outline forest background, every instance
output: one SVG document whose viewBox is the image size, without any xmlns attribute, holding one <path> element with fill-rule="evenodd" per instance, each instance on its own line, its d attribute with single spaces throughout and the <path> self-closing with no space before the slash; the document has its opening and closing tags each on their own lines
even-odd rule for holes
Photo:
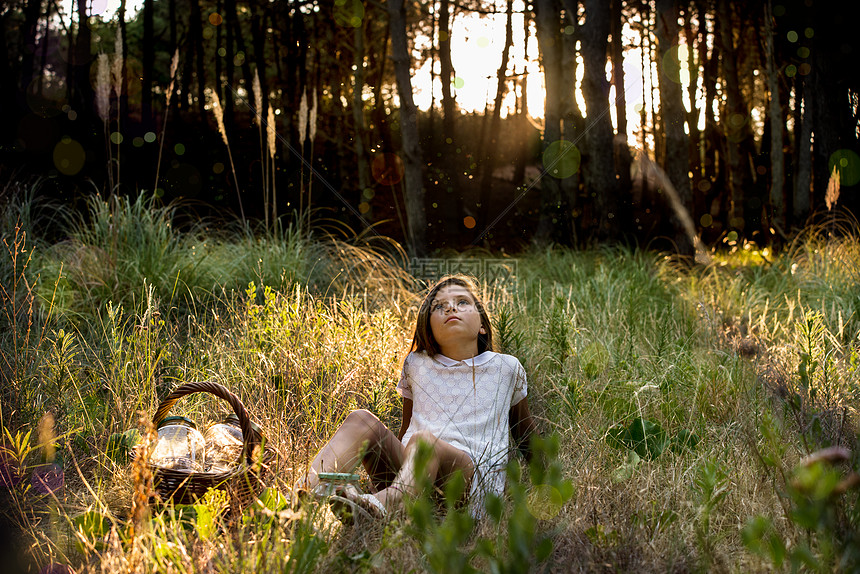
<svg viewBox="0 0 860 574">
<path fill-rule="evenodd" d="M 1 4 L 0 162 L 0 564 L 21 572 L 277 572 L 860 571 L 860 487 L 857 406 L 860 402 L 860 229 L 857 222 L 858 144 L 857 4 L 837 8 L 807 1 L 586 2 L 422 3 L 145 0 L 139 9 L 81 1 L 13 0 Z M 535 447 L 545 465 L 510 464 L 507 494 L 481 524 L 450 504 L 442 515 L 423 498 L 388 520 L 353 528 L 338 522 L 325 503 L 298 509 L 288 501 L 296 474 L 352 409 L 367 408 L 395 429 L 402 412 L 395 386 L 409 345 L 425 277 L 415 274 L 414 261 L 429 263 L 424 271 L 497 269 L 493 277 L 476 273 L 491 309 L 497 349 L 520 358 L 529 376 L 529 405 L 547 441 Z M 162 398 L 187 381 L 218 381 L 239 395 L 275 451 L 258 498 L 238 513 L 215 491 L 189 505 L 152 503 L 153 475 L 133 451 Z M 202 423 L 223 418 L 224 404 L 194 396 L 174 410 Z"/>
<path fill-rule="evenodd" d="M 472 245 L 512 250 L 534 241 L 572 245 L 623 239 L 645 245 L 667 237 L 681 253 L 690 253 L 693 229 L 708 245 L 728 236 L 783 241 L 826 203 L 827 183 L 836 168 L 841 188 L 838 205 L 855 210 L 860 168 L 858 152 L 858 40 L 849 27 L 859 9 L 852 4 L 836 11 L 806 1 L 586 2 L 542 0 L 531 3 L 431 2 L 368 4 L 355 0 L 308 2 L 145 0 L 133 14 L 122 1 L 106 21 L 106 6 L 79 0 L 69 3 L 15 0 L 0 9 L 4 38 L 0 90 L 2 167 L 6 176 L 51 175 L 41 192 L 74 205 L 94 189 L 123 195 L 152 190 L 158 197 L 193 199 L 206 214 L 231 215 L 266 222 L 308 207 L 359 232 L 374 231 L 402 242 L 413 255 Z M 664 169 L 678 198 L 675 209 L 638 161 L 649 157 Z M 465 84 L 487 86 L 483 102 L 457 102 Z M 481 33 L 458 25 L 478 18 L 494 23 Z M 451 51 L 471 35 L 472 49 L 465 57 Z M 632 116 L 626 99 L 637 92 Z"/>
</svg>

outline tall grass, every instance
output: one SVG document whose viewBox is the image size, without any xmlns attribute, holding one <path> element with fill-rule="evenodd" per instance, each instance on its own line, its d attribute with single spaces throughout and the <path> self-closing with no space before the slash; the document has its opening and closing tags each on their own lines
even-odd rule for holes
<svg viewBox="0 0 860 574">
<path fill-rule="evenodd" d="M 3 286 L 25 277 L 33 300 L 4 298 L 3 329 L 31 320 L 43 342 L 23 344 L 6 336 L 0 342 L 3 359 L 26 358 L 27 369 L 10 378 L 25 398 L 13 404 L 4 390 L 2 468 L 6 514 L 16 523 L 36 563 L 71 563 L 80 571 L 127 569 L 139 571 L 438 571 L 454 566 L 463 571 L 521 571 L 546 567 L 562 571 L 757 571 L 797 564 L 822 571 L 850 559 L 858 515 L 849 480 L 857 467 L 855 452 L 842 470 L 801 459 L 825 446 L 856 447 L 858 380 L 858 242 L 855 227 L 809 230 L 782 253 L 769 253 L 752 244 L 714 253 L 708 267 L 685 267 L 664 255 L 618 248 L 591 250 L 534 249 L 519 255 L 515 282 L 486 285 L 499 347 L 520 357 L 529 376 L 529 402 L 544 434 L 557 438 L 556 470 L 513 469 L 509 497 L 483 526 L 452 509 L 443 520 L 421 504 L 385 523 L 362 528 L 342 527 L 323 505 L 292 509 L 286 502 L 296 475 L 352 408 L 367 408 L 396 430 L 401 412 L 394 388 L 412 335 L 418 282 L 407 274 L 396 246 L 304 234 L 287 225 L 253 231 L 242 225 L 215 233 L 201 226 L 179 231 L 174 227 L 181 205 L 115 198 L 91 200 L 87 217 L 67 220 L 68 241 L 38 246 L 24 269 L 14 248 L 3 254 Z M 132 478 L 124 439 L 177 383 L 213 379 L 238 393 L 278 453 L 262 497 L 235 522 L 222 515 L 216 496 L 187 508 L 152 506 L 148 516 L 132 510 L 132 491 L 146 487 L 146 477 Z M 200 421 L 215 420 L 229 407 L 196 394 L 177 403 L 175 411 Z M 33 486 L 45 468 L 64 470 L 64 485 L 47 492 Z M 833 487 L 824 499 L 809 495 L 812 476 L 830 477 Z M 37 438 L 37 423 L 49 411 L 55 421 L 52 432 Z"/>
</svg>

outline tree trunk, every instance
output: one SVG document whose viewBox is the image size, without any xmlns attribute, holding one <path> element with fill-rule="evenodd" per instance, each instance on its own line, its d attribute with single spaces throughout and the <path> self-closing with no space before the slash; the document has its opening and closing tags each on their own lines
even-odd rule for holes
<svg viewBox="0 0 860 574">
<path fill-rule="evenodd" d="M 556 0 L 535 0 L 535 19 L 538 45 L 543 69 L 546 88 L 545 105 L 545 120 L 542 149 L 546 152 L 547 148 L 561 139 L 561 115 L 560 86 L 561 76 L 561 39 L 559 35 L 560 21 L 560 7 Z M 545 165 L 541 181 L 540 213 L 534 239 L 538 243 L 544 243 L 557 239 L 556 226 L 561 216 L 561 198 L 559 180 L 552 174 L 552 165 Z"/>
<path fill-rule="evenodd" d="M 527 134 L 531 128 L 531 124 L 528 120 L 528 99 L 527 95 L 528 85 L 528 74 L 524 66 L 522 77 L 520 84 L 521 94 L 518 110 L 517 125 L 522 127 L 522 133 Z M 526 165 L 529 160 L 530 151 L 529 138 L 524 136 L 521 140 L 520 150 L 516 160 L 513 181 L 514 185 L 519 186 L 523 184 L 525 177 L 525 171 Z M 528 42 L 530 35 L 530 14 L 529 10 L 523 10 L 523 29 L 524 33 L 523 60 L 529 61 Z"/>
<path fill-rule="evenodd" d="M 578 27 L 578 0 L 564 0 L 565 20 L 564 32 L 561 37 L 562 42 L 561 77 L 559 88 L 560 109 L 562 124 L 562 136 L 564 140 L 571 142 L 581 150 L 582 140 L 585 136 L 584 119 L 576 100 L 577 51 L 576 44 L 579 38 Z M 560 180 L 562 208 L 564 214 L 558 235 L 563 243 L 575 245 L 577 241 L 577 221 L 581 221 L 578 199 L 581 171 L 577 170 L 572 174 Z"/>
<path fill-rule="evenodd" d="M 672 211 L 669 219 L 675 231 L 674 240 L 679 253 L 692 256 L 694 249 L 692 239 L 686 234 L 682 222 L 682 218 L 689 215 L 692 203 L 689 176 L 689 141 L 684 131 L 685 113 L 682 98 L 680 79 L 680 62 L 676 51 L 670 52 L 673 47 L 678 45 L 679 28 L 678 23 L 678 8 L 676 0 L 656 0 L 658 54 L 657 65 L 659 77 L 660 109 L 664 131 L 665 159 L 665 170 L 678 197 L 679 209 L 687 210 L 687 214 Z M 663 190 L 665 195 L 669 190 Z"/>
<path fill-rule="evenodd" d="M 236 54 L 241 54 L 241 62 L 240 66 L 245 82 L 245 87 L 250 93 L 253 82 L 253 74 L 251 69 L 249 53 L 246 46 L 242 29 L 241 22 L 238 15 L 236 0 L 228 0 L 225 5 L 227 12 L 227 17 L 226 24 L 233 29 L 233 34 L 236 50 Z"/>
<path fill-rule="evenodd" d="M 617 176 L 618 188 L 621 193 L 632 189 L 630 171 L 632 160 L 628 144 L 625 76 L 623 67 L 624 55 L 622 39 L 623 19 L 622 0 L 612 0 L 611 23 L 612 83 L 615 88 L 617 127 L 614 143 L 615 169 Z M 619 204 L 619 214 L 622 222 L 632 221 L 632 210 L 627 201 Z"/>
<path fill-rule="evenodd" d="M 404 164 L 404 199 L 406 204 L 408 244 L 412 255 L 420 257 L 426 253 L 426 220 L 422 166 L 423 161 L 417 119 L 417 110 L 413 98 L 411 79 L 411 61 L 406 30 L 406 20 L 404 0 L 388 0 L 387 7 L 389 12 L 392 50 L 391 58 L 394 64 L 398 94 L 400 99 L 400 124 Z"/>
<path fill-rule="evenodd" d="M 765 21 L 766 65 L 769 96 L 770 146 L 771 180 L 770 195 L 770 205 L 771 221 L 780 229 L 785 229 L 784 156 L 783 151 L 783 124 L 779 85 L 779 71 L 775 62 L 772 0 L 767 0 L 765 4 Z"/>
<path fill-rule="evenodd" d="M 811 85 L 814 92 L 813 121 L 812 208 L 819 211 L 825 203 L 825 196 L 832 170 L 830 162 L 833 153 L 842 147 L 855 147 L 857 143 L 855 132 L 856 127 L 850 124 L 850 117 L 846 117 L 845 113 L 849 108 L 849 97 L 846 83 L 840 76 L 839 69 L 845 64 L 835 61 L 833 55 L 840 52 L 842 42 L 835 37 L 832 12 L 813 6 L 815 17 L 813 24 L 817 32 L 812 41 L 812 54 L 809 58 Z M 849 137 L 842 137 L 848 125 Z M 799 69 L 805 68 L 803 62 Z"/>
<path fill-rule="evenodd" d="M 587 131 L 588 161 L 584 172 L 587 188 L 594 200 L 594 217 L 597 223 L 597 239 L 613 241 L 619 238 L 618 186 L 616 178 L 612 127 L 610 118 L 606 111 L 610 104 L 608 97 L 609 87 L 605 72 L 609 30 L 610 5 L 604 0 L 585 0 L 586 21 L 582 28 L 582 37 L 581 41 L 584 66 L 582 89 L 587 111 Z"/>
<path fill-rule="evenodd" d="M 706 44 L 702 39 L 705 28 L 704 22 L 699 22 L 695 34 L 692 28 L 693 10 L 689 4 L 685 6 L 684 23 L 684 30 L 688 54 L 688 72 L 690 80 L 688 87 L 688 97 L 691 103 L 690 110 L 686 115 L 688 133 L 690 168 L 692 174 L 691 187 L 691 206 L 694 219 L 698 220 L 707 210 L 701 183 L 703 175 L 701 158 L 702 142 L 702 135 L 698 125 L 701 111 L 697 106 L 697 84 L 700 73 L 700 63 L 704 61 L 707 48 Z"/>
<path fill-rule="evenodd" d="M 269 80 L 267 72 L 268 66 L 268 62 L 265 49 L 268 33 L 265 26 L 268 14 L 265 11 L 264 7 L 268 3 L 252 2 L 250 8 L 252 13 L 251 18 L 251 40 L 254 53 L 254 60 L 256 69 L 259 79 L 262 97 L 262 109 L 256 111 L 265 121 L 269 104 Z"/>
<path fill-rule="evenodd" d="M 816 104 L 814 100 L 811 78 L 801 76 L 797 82 L 798 86 L 795 104 L 797 108 L 796 118 L 800 118 L 799 127 L 795 121 L 795 136 L 797 151 L 793 199 L 793 220 L 795 225 L 803 225 L 810 212 L 811 203 L 812 141 L 814 109 Z"/>
<path fill-rule="evenodd" d="M 233 136 L 234 130 L 235 116 L 234 109 L 234 99 L 232 90 L 235 82 L 235 45 L 233 33 L 234 29 L 231 20 L 231 13 L 236 14 L 235 4 L 237 0 L 225 0 L 224 5 L 224 13 L 225 17 L 222 24 L 225 28 L 225 55 L 224 59 L 226 64 L 226 85 L 222 90 L 222 83 L 219 77 L 215 89 L 221 94 L 223 106 L 224 125 L 227 133 L 228 138 Z"/>
<path fill-rule="evenodd" d="M 154 46 L 154 27 L 153 23 L 154 15 L 154 0 L 144 0 L 143 11 L 142 79 L 141 96 L 141 119 L 145 132 L 151 129 L 153 120 L 152 111 L 152 87 L 155 49 Z"/>
<path fill-rule="evenodd" d="M 16 118 L 24 115 L 23 104 L 18 104 L 19 98 L 23 97 L 24 87 L 14 81 L 6 81 L 0 87 L 0 110 L 8 110 L 10 114 L 14 109 Z M 0 42 L 0 77 L 9 78 L 16 78 L 19 71 L 13 66 L 7 42 Z M 17 121 L 10 121 L 0 122 L 0 146 L 4 146 L 12 142 L 17 131 Z M 9 38 L 10 32 L 7 28 L 9 24 L 9 12 L 0 13 L 0 30 L 5 38 Z"/>
<path fill-rule="evenodd" d="M 126 0 L 121 0 L 119 8 L 117 12 L 118 25 L 121 36 L 121 41 L 123 62 L 121 66 L 120 81 L 121 96 L 118 100 L 117 105 L 119 121 L 121 128 L 123 119 L 129 117 L 128 108 L 128 86 L 127 67 L 126 63 L 128 56 L 128 42 L 125 17 L 126 7 Z"/>
<path fill-rule="evenodd" d="M 611 37 L 612 83 L 615 88 L 616 103 L 617 134 L 626 137 L 627 129 L 625 83 L 623 64 L 623 46 L 621 32 L 623 25 L 622 0 L 611 0 L 612 5 L 610 19 L 611 27 L 610 31 Z"/>
<path fill-rule="evenodd" d="M 359 194 L 362 201 L 364 192 L 369 186 L 369 165 L 365 148 L 366 128 L 365 129 L 363 94 L 365 79 L 364 61 L 365 57 L 365 46 L 364 42 L 365 28 L 368 24 L 366 17 L 359 26 L 354 29 L 354 80 L 352 96 L 352 110 L 354 127 L 353 148 L 356 155 L 356 162 Z M 372 214 L 368 213 L 368 217 L 372 219 Z"/>
<path fill-rule="evenodd" d="M 734 45 L 732 12 L 727 0 L 719 0 L 718 4 L 717 23 L 722 51 L 721 61 L 724 71 L 726 103 L 721 120 L 721 125 L 726 135 L 727 165 L 727 179 L 730 192 L 729 227 L 741 230 L 745 228 L 747 218 L 754 214 L 745 214 L 744 205 L 745 193 L 749 185 L 749 170 L 744 157 L 745 143 L 750 138 L 748 115 L 740 90 L 737 63 L 737 53 Z"/>
<path fill-rule="evenodd" d="M 497 72 L 497 86 L 493 109 L 486 141 L 481 143 L 484 150 L 482 156 L 482 171 L 479 200 L 480 206 L 478 222 L 482 225 L 488 223 L 489 206 L 493 193 L 493 173 L 495 166 L 496 151 L 501 121 L 501 110 L 503 99 L 507 91 L 507 72 L 510 49 L 513 43 L 512 15 L 513 11 L 513 0 L 508 0 L 506 12 L 506 33 L 500 66 Z"/>
<path fill-rule="evenodd" d="M 461 183 L 462 163 L 456 150 L 459 144 L 456 127 L 458 114 L 456 102 L 451 89 L 454 73 L 451 57 L 450 28 L 451 23 L 450 0 L 440 0 L 439 23 L 439 44 L 440 80 L 442 96 L 442 127 L 440 168 L 444 201 L 447 208 L 443 215 L 444 225 L 453 230 L 459 229 L 461 219 L 464 215 L 465 200 Z"/>
<path fill-rule="evenodd" d="M 23 49 L 21 52 L 20 87 L 23 94 L 31 90 L 31 86 L 34 76 L 34 70 L 36 47 L 36 40 L 38 29 L 38 23 L 40 19 L 42 11 L 42 0 L 28 0 L 24 8 L 23 45 Z M 4 33 L 4 39 L 8 37 Z"/>
<path fill-rule="evenodd" d="M 75 42 L 74 65 L 74 94 L 73 105 L 84 118 L 91 117 L 92 104 L 94 96 L 89 73 L 91 58 L 91 42 L 92 34 L 87 22 L 86 0 L 77 0 L 78 24 L 78 34 Z"/>
</svg>

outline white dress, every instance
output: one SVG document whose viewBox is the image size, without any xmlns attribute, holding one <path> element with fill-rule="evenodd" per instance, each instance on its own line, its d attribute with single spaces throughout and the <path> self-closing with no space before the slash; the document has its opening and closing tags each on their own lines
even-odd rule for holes
<svg viewBox="0 0 860 574">
<path fill-rule="evenodd" d="M 414 433 L 421 430 L 429 431 L 436 437 L 468 453 L 472 458 L 476 469 L 472 484 L 470 501 L 474 512 L 481 514 L 484 495 L 490 492 L 500 495 L 504 492 L 506 466 L 510 458 L 509 410 L 527 396 L 527 385 L 525 372 L 519 361 L 513 356 L 487 351 L 471 359 L 456 361 L 440 354 L 430 358 L 425 352 L 414 352 L 407 355 L 397 390 L 402 397 L 413 400 L 413 409 L 410 424 L 402 439 L 404 446 Z"/>
</svg>

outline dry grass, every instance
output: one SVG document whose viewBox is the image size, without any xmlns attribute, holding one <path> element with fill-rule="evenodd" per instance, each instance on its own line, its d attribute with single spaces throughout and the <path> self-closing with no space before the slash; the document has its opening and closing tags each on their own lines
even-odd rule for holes
<svg viewBox="0 0 860 574">
<path fill-rule="evenodd" d="M 559 436 L 558 463 L 576 493 L 555 515 L 536 521 L 534 531 L 555 543 L 545 568 L 553 572 L 609 572 L 761 571 L 773 563 L 749 551 L 741 534 L 750 517 L 766 516 L 788 544 L 802 544 L 808 534 L 790 520 L 789 478 L 802 457 L 825 443 L 855 440 L 857 392 L 857 241 L 811 234 L 769 264 L 753 263 L 752 249 L 715 255 L 712 265 L 695 271 L 654 254 L 607 250 L 593 252 L 539 251 L 522 254 L 516 282 L 486 286 L 500 346 L 520 357 L 529 375 L 530 405 L 544 433 Z M 372 245 L 331 235 L 311 243 L 299 235 L 243 232 L 217 238 L 154 235 L 179 254 L 178 268 L 202 257 L 198 272 L 220 287 L 206 291 L 204 282 L 189 285 L 182 308 L 168 286 L 110 287 L 136 291 L 121 308 L 97 297 L 86 276 L 105 286 L 123 276 L 114 269 L 125 255 L 109 241 L 80 241 L 80 248 L 50 250 L 76 279 L 63 288 L 64 302 L 88 293 L 89 312 L 74 306 L 41 328 L 50 333 L 43 350 L 28 349 L 26 381 L 44 399 L 15 414 L 16 426 L 4 441 L 7 459 L 14 450 L 22 471 L 32 472 L 46 441 L 33 438 L 26 454 L 10 447 L 16 432 L 49 411 L 53 413 L 67 477 L 60 498 L 12 489 L 9 513 L 30 543 L 37 562 L 73 562 L 82 571 L 431 571 L 425 539 L 412 531 L 413 515 L 405 512 L 386 523 L 358 529 L 342 527 L 325 507 L 308 506 L 298 513 L 282 508 L 251 510 L 241 522 L 180 518 L 168 506 L 143 515 L 147 478 L 107 453 L 110 436 L 138 425 L 137 412 L 153 413 L 159 398 L 180 381 L 216 380 L 238 393 L 278 453 L 267 484 L 285 495 L 299 470 L 353 408 L 368 408 L 396 430 L 401 406 L 394 389 L 409 344 L 420 285 L 404 271 L 403 254 L 388 244 Z M 641 418 L 659 425 L 671 443 L 651 460 L 614 447 L 607 439 L 611 429 Z M 484 524 L 450 552 L 475 552 L 472 565 L 488 570 L 490 560 L 478 550 L 514 523 L 522 501 L 512 494 L 502 527 Z M 227 407 L 205 397 L 187 397 L 174 410 L 198 420 L 215 420 Z M 89 508 L 111 516 L 110 527 L 84 540 L 74 533 L 72 520 Z M 669 448 L 683 431 L 699 438 L 693 447 Z M 822 366 L 800 377 L 804 354 Z M 204 266 L 234 278 L 219 283 Z M 824 422 L 821 433 L 810 432 L 812 417 Z M 501 546 L 496 555 L 512 561 L 515 556 Z M 801 396 L 803 408 L 791 409 L 793 396 Z"/>
</svg>

